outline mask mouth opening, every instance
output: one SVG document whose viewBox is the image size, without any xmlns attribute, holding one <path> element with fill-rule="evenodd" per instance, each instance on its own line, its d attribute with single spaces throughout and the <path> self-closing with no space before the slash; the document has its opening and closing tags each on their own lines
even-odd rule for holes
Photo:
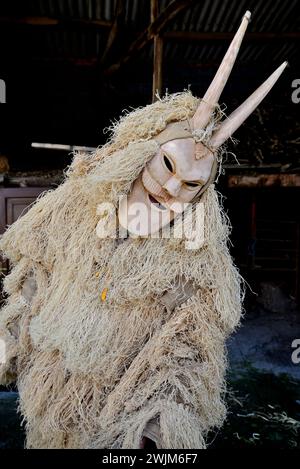
<svg viewBox="0 0 300 469">
<path fill-rule="evenodd" d="M 167 209 L 167 207 L 166 207 L 159 202 L 154 196 L 149 193 L 148 192 L 148 197 L 151 204 L 155 206 L 154 207 L 162 211 L 166 211 Z"/>
</svg>

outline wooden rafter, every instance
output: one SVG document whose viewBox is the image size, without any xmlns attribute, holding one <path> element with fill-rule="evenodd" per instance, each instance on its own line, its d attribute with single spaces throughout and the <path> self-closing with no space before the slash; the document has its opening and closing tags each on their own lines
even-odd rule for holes
<svg viewBox="0 0 300 469">
<path fill-rule="evenodd" d="M 7 24 L 11 26 L 16 25 L 16 26 L 20 25 L 47 27 L 60 26 L 65 27 L 63 26 L 74 25 L 88 27 L 107 28 L 111 28 L 113 22 L 102 20 L 95 20 L 73 19 L 75 18 L 65 19 L 39 16 L 15 17 L 0 17 L 0 24 Z"/>
<path fill-rule="evenodd" d="M 65 27 L 75 25 L 73 26 L 92 27 L 103 29 L 111 29 L 114 22 L 102 20 L 66 19 L 39 16 L 21 17 L 0 17 L 0 24 L 4 25 L 17 26 L 25 25 L 35 27 L 53 27 L 58 26 Z M 187 31 L 168 31 L 170 32 L 160 33 L 164 40 L 193 41 L 217 41 L 230 40 L 234 37 L 234 32 L 209 32 Z M 279 33 L 267 32 L 247 32 L 244 41 L 261 41 L 270 40 L 274 41 L 279 40 L 300 40 L 300 31 L 284 31 Z M 135 32 L 140 38 L 145 32 Z"/>
<path fill-rule="evenodd" d="M 195 0 L 173 0 L 158 16 L 138 37 L 130 46 L 128 50 L 119 60 L 119 61 L 109 67 L 105 71 L 105 75 L 110 75 L 114 73 L 120 69 L 122 65 L 128 62 L 134 55 L 148 44 L 154 37 L 156 35 L 160 34 L 169 23 L 182 11 L 193 3 L 195 3 Z"/>
<path fill-rule="evenodd" d="M 121 24 L 124 18 L 125 12 L 125 4 L 124 0 L 118 0 L 116 5 L 115 16 L 113 23 L 112 23 L 106 46 L 103 54 L 100 61 L 103 64 L 106 60 L 116 40 L 120 27 Z"/>
<path fill-rule="evenodd" d="M 300 187 L 300 174 L 258 174 L 256 175 L 230 175 L 228 179 L 228 187 L 232 188 L 271 187 Z"/>
<path fill-rule="evenodd" d="M 197 41 L 201 42 L 206 41 L 230 41 L 234 36 L 234 32 L 213 32 L 173 31 L 169 31 L 171 32 L 166 32 L 163 36 L 165 40 L 188 41 Z M 247 32 L 243 41 L 250 41 L 273 40 L 300 40 L 300 32 L 282 32 L 278 33 L 262 32 Z"/>
</svg>

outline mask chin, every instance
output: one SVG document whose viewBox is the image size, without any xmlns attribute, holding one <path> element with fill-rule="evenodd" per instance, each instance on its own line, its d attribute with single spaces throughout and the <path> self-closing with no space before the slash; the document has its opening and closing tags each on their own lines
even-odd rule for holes
<svg viewBox="0 0 300 469">
<path fill-rule="evenodd" d="M 157 198 L 145 190 L 142 180 L 142 176 L 140 176 L 133 185 L 131 193 L 120 201 L 119 208 L 118 217 L 120 225 L 130 233 L 130 235 L 135 236 L 147 237 L 157 233 L 174 219 L 175 214 L 165 204 L 160 198 Z"/>
</svg>

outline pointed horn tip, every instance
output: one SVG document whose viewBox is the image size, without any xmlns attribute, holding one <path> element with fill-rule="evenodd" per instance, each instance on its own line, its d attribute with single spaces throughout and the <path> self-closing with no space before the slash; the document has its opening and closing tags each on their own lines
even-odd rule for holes
<svg viewBox="0 0 300 469">
<path fill-rule="evenodd" d="M 248 10 L 247 9 L 246 13 L 245 13 L 243 18 L 247 19 L 249 22 L 251 17 L 251 12 Z"/>
<path fill-rule="evenodd" d="M 217 137 L 218 140 L 218 134 L 220 135 L 220 129 L 222 133 L 222 126 L 226 125 L 231 119 L 231 129 L 229 128 L 230 133 L 226 133 L 219 138 L 219 141 L 213 140 L 210 143 L 211 147 L 216 149 L 222 145 L 240 126 L 249 116 L 253 111 L 260 103 L 264 97 L 268 94 L 281 75 L 285 69 L 289 65 L 289 61 L 284 61 L 254 93 L 235 111 L 221 123 L 219 129 L 214 133 L 212 138 Z M 234 128 L 232 130 L 232 117 L 230 117 L 234 115 L 233 119 L 237 122 L 237 118 L 239 121 L 237 126 L 233 125 Z M 252 101 L 256 106 L 248 106 L 249 113 L 247 110 L 247 105 Z M 240 110 L 244 107 L 246 109 L 246 113 L 242 114 Z"/>
<path fill-rule="evenodd" d="M 275 70 L 276 71 L 274 72 L 279 71 L 282 73 L 285 69 L 288 65 L 289 67 L 289 63 L 288 61 L 284 61 L 278 68 L 279 69 Z"/>
</svg>

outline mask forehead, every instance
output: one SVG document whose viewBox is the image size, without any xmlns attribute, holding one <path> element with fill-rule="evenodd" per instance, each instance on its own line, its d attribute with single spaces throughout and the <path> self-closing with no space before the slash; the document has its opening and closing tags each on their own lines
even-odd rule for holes
<svg viewBox="0 0 300 469">
<path fill-rule="evenodd" d="M 183 181 L 196 181 L 200 180 L 204 182 L 207 182 L 211 174 L 214 159 L 214 155 L 203 145 L 199 143 L 197 145 L 193 138 L 189 138 L 185 139 L 178 139 L 167 142 L 161 146 L 161 152 L 171 159 L 174 166 L 174 172 L 178 178 L 179 178 Z M 196 151 L 197 153 L 197 159 L 196 156 Z"/>
</svg>

